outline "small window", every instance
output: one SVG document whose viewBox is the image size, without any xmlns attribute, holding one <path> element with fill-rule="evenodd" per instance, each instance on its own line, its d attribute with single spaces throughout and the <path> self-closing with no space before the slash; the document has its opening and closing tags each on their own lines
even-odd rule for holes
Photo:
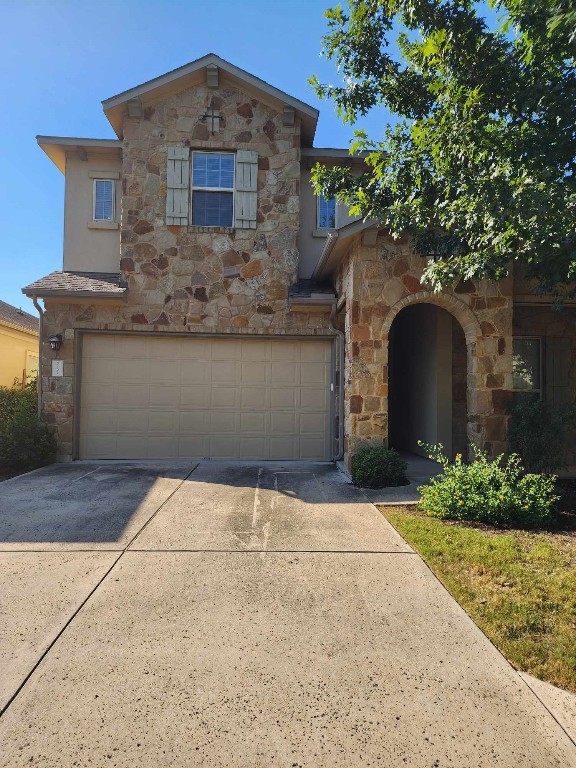
<svg viewBox="0 0 576 768">
<path fill-rule="evenodd" d="M 513 375 L 513 388 L 515 392 L 534 395 L 541 397 L 542 391 L 542 368 L 541 339 L 537 337 L 514 337 L 513 342 L 512 371 Z"/>
<path fill-rule="evenodd" d="M 94 179 L 94 204 L 93 217 L 95 221 L 114 221 L 114 195 L 115 184 L 113 180 Z"/>
<path fill-rule="evenodd" d="M 233 222 L 234 192 L 234 173 L 235 167 L 234 154 L 230 153 L 202 152 L 194 152 L 192 167 L 192 224 L 199 226 L 212 226 L 231 227 Z"/>
<path fill-rule="evenodd" d="M 333 198 L 329 199 L 325 199 L 323 195 L 320 195 L 318 199 L 318 228 L 336 228 L 336 200 Z"/>
</svg>

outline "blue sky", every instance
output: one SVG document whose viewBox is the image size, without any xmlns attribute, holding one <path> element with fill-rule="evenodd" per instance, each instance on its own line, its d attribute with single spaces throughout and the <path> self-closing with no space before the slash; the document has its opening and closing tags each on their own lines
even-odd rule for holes
<svg viewBox="0 0 576 768">
<path fill-rule="evenodd" d="M 0 188 L 1 275 L 0 298 L 35 314 L 32 303 L 21 294 L 20 287 L 62 266 L 64 178 L 36 144 L 36 134 L 104 138 L 115 138 L 101 108 L 102 100 L 204 55 L 211 51 L 321 110 L 315 146 L 348 146 L 352 128 L 341 125 L 330 102 L 319 103 L 306 80 L 313 74 L 333 83 L 337 78 L 334 65 L 320 58 L 321 38 L 327 28 L 323 14 L 331 0 L 293 0 L 289 3 L 258 0 L 99 0 L 97 4 L 83 0 L 0 0 L 0 102 L 4 119 L 0 121 L 3 179 Z M 381 134 L 386 116 L 381 112 L 360 123 L 376 136 Z"/>
</svg>

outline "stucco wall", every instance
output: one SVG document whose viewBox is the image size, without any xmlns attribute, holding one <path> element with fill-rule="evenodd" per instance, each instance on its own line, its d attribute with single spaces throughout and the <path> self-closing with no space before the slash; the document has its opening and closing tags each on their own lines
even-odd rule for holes
<svg viewBox="0 0 576 768">
<path fill-rule="evenodd" d="M 301 197 L 300 220 L 300 253 L 299 276 L 303 278 L 310 278 L 320 256 L 330 230 L 322 231 L 317 228 L 317 209 L 318 199 L 314 194 L 311 182 L 311 172 L 309 168 L 303 167 L 301 173 Z M 358 219 L 356 217 L 351 217 L 345 205 L 336 204 L 336 222 L 338 228 Z M 319 162 L 324 162 L 324 158 L 318 158 Z"/>
<path fill-rule="evenodd" d="M 38 349 L 38 336 L 0 325 L 0 386 L 13 387 L 15 379 L 21 381 L 24 375 L 29 376 L 37 373 Z"/>
<path fill-rule="evenodd" d="M 116 179 L 116 213 L 114 222 L 93 222 L 93 189 L 94 179 L 89 174 L 100 172 L 109 172 L 113 174 L 121 174 L 121 159 L 112 155 L 93 154 L 89 152 L 87 160 L 83 160 L 75 153 L 68 151 L 66 157 L 65 210 L 64 219 L 64 251 L 63 266 L 64 270 L 102 272 L 119 272 L 120 248 L 121 181 Z"/>
</svg>

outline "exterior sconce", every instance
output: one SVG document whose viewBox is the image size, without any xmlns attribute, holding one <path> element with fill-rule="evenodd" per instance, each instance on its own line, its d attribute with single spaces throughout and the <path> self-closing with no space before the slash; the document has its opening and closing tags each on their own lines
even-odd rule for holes
<svg viewBox="0 0 576 768">
<path fill-rule="evenodd" d="M 62 336 L 59 334 L 50 336 L 48 340 L 50 344 L 51 349 L 57 353 L 62 344 Z"/>
</svg>

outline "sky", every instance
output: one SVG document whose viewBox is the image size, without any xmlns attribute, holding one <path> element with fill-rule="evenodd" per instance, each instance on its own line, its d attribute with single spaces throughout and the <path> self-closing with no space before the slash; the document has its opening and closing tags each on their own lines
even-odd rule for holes
<svg viewBox="0 0 576 768">
<path fill-rule="evenodd" d="M 64 177 L 37 145 L 35 135 L 116 138 L 102 110 L 101 101 L 212 52 L 321 110 L 315 146 L 347 147 L 353 130 L 342 124 L 330 102 L 319 102 L 307 81 L 313 73 L 326 82 L 338 82 L 335 65 L 320 57 L 322 36 L 328 30 L 322 13 L 335 2 L 327 0 L 199 0 L 39 0 L 0 0 L 0 138 L 2 173 L 0 188 L 0 298 L 36 315 L 32 302 L 22 294 L 20 288 L 62 266 Z M 367 128 L 374 138 L 382 135 L 387 115 L 379 110 L 355 126 Z"/>
</svg>

